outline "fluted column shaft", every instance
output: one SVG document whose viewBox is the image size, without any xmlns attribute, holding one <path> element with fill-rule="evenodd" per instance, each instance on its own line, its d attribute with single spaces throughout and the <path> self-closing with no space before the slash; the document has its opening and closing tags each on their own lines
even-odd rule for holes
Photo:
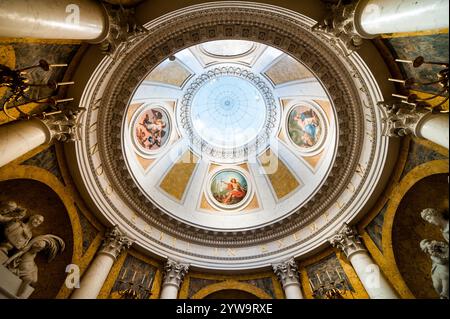
<svg viewBox="0 0 450 319">
<path fill-rule="evenodd" d="M 304 299 L 302 292 L 299 278 L 297 265 L 294 259 L 291 259 L 281 263 L 275 264 L 272 266 L 274 271 L 283 287 L 285 293 L 286 299 Z"/>
<path fill-rule="evenodd" d="M 343 251 L 349 261 L 352 265 L 357 275 L 361 281 L 366 291 L 371 299 L 398 299 L 397 295 L 375 263 L 364 246 L 356 230 L 344 224 L 338 232 L 329 240 L 332 246 L 336 247 Z"/>
<path fill-rule="evenodd" d="M 70 39 L 96 41 L 102 40 L 106 33 L 108 23 L 107 14 L 100 1 L 87 0 L 0 0 L 0 37 L 27 37 L 45 39 Z"/>
<path fill-rule="evenodd" d="M 72 294 L 71 299 L 96 299 L 102 288 L 117 258 L 121 252 L 131 247 L 132 241 L 116 227 L 107 232 L 102 246 L 97 255 L 83 276 L 79 288 Z"/>
</svg>

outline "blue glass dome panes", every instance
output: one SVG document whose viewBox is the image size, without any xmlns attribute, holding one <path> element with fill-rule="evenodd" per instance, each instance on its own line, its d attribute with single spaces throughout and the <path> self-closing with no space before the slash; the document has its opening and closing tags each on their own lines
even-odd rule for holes
<svg viewBox="0 0 450 319">
<path fill-rule="evenodd" d="M 212 79 L 202 85 L 194 96 L 191 107 L 191 118 L 194 129 L 199 136 L 213 146 L 221 148 L 234 148 L 243 146 L 255 139 L 262 129 L 266 119 L 266 107 L 264 98 L 258 89 L 250 82 L 242 78 L 234 76 L 220 76 Z"/>
</svg>

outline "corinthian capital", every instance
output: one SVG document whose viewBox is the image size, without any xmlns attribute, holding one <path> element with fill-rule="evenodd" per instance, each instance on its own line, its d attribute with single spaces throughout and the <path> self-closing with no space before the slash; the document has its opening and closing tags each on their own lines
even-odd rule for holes
<svg viewBox="0 0 450 319">
<path fill-rule="evenodd" d="M 100 249 L 99 253 L 106 254 L 112 256 L 115 260 L 119 256 L 121 252 L 127 249 L 132 245 L 133 241 L 116 226 L 106 232 L 101 249 Z"/>
<path fill-rule="evenodd" d="M 420 137 L 420 133 L 416 131 L 422 120 L 428 115 L 432 113 L 431 111 L 418 107 L 411 107 L 403 103 L 389 102 L 379 102 L 378 104 L 383 114 L 383 135 L 391 137 L 401 137 L 413 134 Z"/>
<path fill-rule="evenodd" d="M 288 260 L 287 261 L 272 265 L 274 273 L 276 274 L 280 281 L 284 288 L 285 287 L 294 284 L 299 284 L 299 278 L 297 265 L 294 259 L 295 258 L 292 258 Z"/>
<path fill-rule="evenodd" d="M 358 1 L 354 1 L 353 3 L 344 5 L 340 0 L 337 5 L 332 5 L 328 14 L 324 19 L 316 24 L 312 29 L 315 31 L 323 32 L 331 35 L 341 40 L 349 50 L 357 50 L 363 43 L 362 36 L 358 33 L 355 22 L 355 13 L 358 5 Z"/>
<path fill-rule="evenodd" d="M 62 142 L 71 142 L 75 141 L 79 139 L 77 130 L 78 128 L 77 117 L 80 111 L 69 111 L 65 112 L 50 114 L 46 114 L 44 113 L 42 118 L 37 120 L 42 122 L 47 128 L 49 132 L 49 141 L 54 140 Z"/>
<path fill-rule="evenodd" d="M 180 263 L 169 259 L 165 265 L 165 269 L 163 285 L 171 285 L 175 286 L 179 288 L 183 280 L 189 269 L 189 265 L 187 264 Z"/>
<path fill-rule="evenodd" d="M 344 252 L 347 258 L 354 254 L 358 252 L 366 251 L 366 250 L 362 242 L 360 237 L 357 233 L 355 229 L 345 224 L 335 233 L 335 235 L 329 239 L 330 244 L 334 247 L 338 248 Z"/>
<path fill-rule="evenodd" d="M 121 6 L 116 6 L 108 4 L 104 4 L 108 18 L 108 31 L 100 45 L 102 51 L 106 54 L 114 56 L 118 53 L 119 46 L 123 43 L 127 44 L 136 39 L 148 33 L 147 30 L 142 26 L 136 23 L 135 16 L 135 8 L 125 8 Z"/>
</svg>

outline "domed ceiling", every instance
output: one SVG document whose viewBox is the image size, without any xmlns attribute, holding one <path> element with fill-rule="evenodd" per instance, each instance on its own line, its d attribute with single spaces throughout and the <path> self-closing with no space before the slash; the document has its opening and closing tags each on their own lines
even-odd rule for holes
<svg viewBox="0 0 450 319">
<path fill-rule="evenodd" d="M 313 195 L 326 176 L 333 161 L 336 142 L 336 129 L 332 107 L 327 95 L 317 79 L 304 65 L 276 48 L 248 41 L 222 40 L 209 42 L 188 48 L 165 60 L 150 73 L 137 89 L 127 110 L 127 119 L 122 130 L 128 167 L 143 193 L 164 212 L 184 222 L 213 230 L 249 229 L 272 222 L 293 212 Z"/>
<path fill-rule="evenodd" d="M 103 59 L 95 69 L 89 70 L 90 76 L 80 100 L 80 106 L 87 108 L 80 120 L 81 141 L 67 147 L 68 154 L 74 154 L 77 165 L 72 168 L 78 184 L 94 212 L 110 224 L 117 225 L 135 239 L 135 246 L 149 253 L 190 263 L 192 267 L 226 270 L 245 270 L 265 267 L 282 259 L 302 256 L 322 247 L 333 232 L 345 222 L 350 222 L 365 212 L 372 197 L 378 196 L 376 187 L 389 168 L 385 166 L 390 140 L 381 136 L 381 114 L 376 105 L 383 97 L 371 72 L 358 54 L 347 51 L 342 43 L 311 31 L 315 21 L 303 15 L 274 6 L 253 3 L 224 1 L 185 8 L 147 23 L 148 34 L 122 47 L 120 53 Z"/>
</svg>

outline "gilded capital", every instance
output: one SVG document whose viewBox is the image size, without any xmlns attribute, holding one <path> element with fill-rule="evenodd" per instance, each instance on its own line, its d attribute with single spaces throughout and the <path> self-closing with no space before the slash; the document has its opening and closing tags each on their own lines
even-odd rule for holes
<svg viewBox="0 0 450 319">
<path fill-rule="evenodd" d="M 116 226 L 106 232 L 101 249 L 100 248 L 99 253 L 109 255 L 115 259 L 119 256 L 121 252 L 131 247 L 133 241 Z"/>
<path fill-rule="evenodd" d="M 294 284 L 299 284 L 299 278 L 297 265 L 294 259 L 295 258 L 292 258 L 288 260 L 287 261 L 272 265 L 274 273 L 276 274 L 283 287 Z"/>
<path fill-rule="evenodd" d="M 334 236 L 329 239 L 329 241 L 332 246 L 337 248 L 344 252 L 347 258 L 350 258 L 354 254 L 360 252 L 367 251 L 363 244 L 360 237 L 355 229 L 346 224 L 344 224 L 335 234 Z"/>
<path fill-rule="evenodd" d="M 163 285 L 170 285 L 175 286 L 179 288 L 183 280 L 189 269 L 189 265 L 187 264 L 177 262 L 169 259 L 166 264 L 165 267 L 165 271 L 164 276 Z"/>
</svg>

